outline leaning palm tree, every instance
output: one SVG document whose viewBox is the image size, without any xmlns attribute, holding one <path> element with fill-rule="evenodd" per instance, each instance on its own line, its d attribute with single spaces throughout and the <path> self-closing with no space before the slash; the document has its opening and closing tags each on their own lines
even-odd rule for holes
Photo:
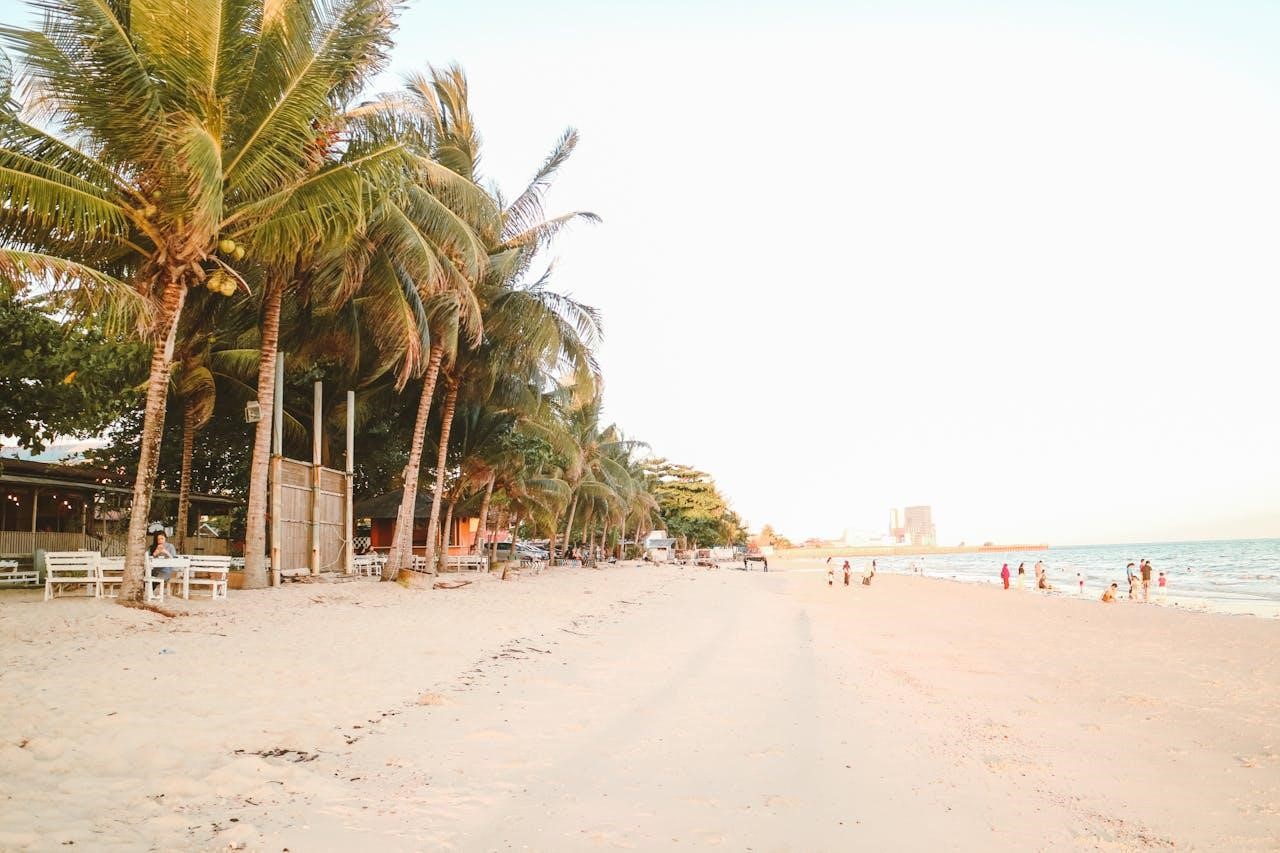
<svg viewBox="0 0 1280 853">
<path fill-rule="evenodd" d="M 476 303 L 486 315 L 527 275 L 539 251 L 567 224 L 578 219 L 598 220 L 593 213 L 575 212 L 547 220 L 542 209 L 545 192 L 556 172 L 567 160 L 577 143 L 577 132 L 567 130 L 524 191 L 509 204 L 494 190 L 495 207 L 469 222 L 489 251 L 489 268 L 475 282 Z M 458 67 L 449 67 L 411 78 L 404 103 L 421 116 L 440 163 L 475 182 L 478 178 L 480 143 L 470 111 L 466 77 Z M 542 323 L 538 335 L 521 339 L 525 351 L 540 353 L 532 361 L 547 357 L 569 361 L 585 377 L 598 373 L 592 353 L 599 322 L 593 310 L 546 291 L 540 291 L 542 308 L 554 302 L 555 323 Z M 436 342 L 440 349 L 445 387 L 431 512 L 428 526 L 427 558 L 432 561 L 441 516 L 450 430 L 465 372 L 487 373 L 470 358 L 465 366 L 458 363 L 464 351 L 481 349 L 478 335 L 466 342 L 459 342 L 456 311 L 440 324 L 447 334 Z M 408 561 L 420 455 L 411 453 L 397 526 L 397 540 L 386 569 L 392 577 Z M 431 401 L 424 388 L 413 448 L 419 447 L 418 436 L 424 434 Z M 520 324 L 508 318 L 504 323 L 512 333 Z M 518 314 L 517 305 L 506 305 L 507 315 Z M 503 337 L 500 331 L 490 330 L 492 339 Z M 513 369 L 513 365 L 500 363 L 499 370 Z M 520 348 L 507 348 L 507 357 Z M 480 323 L 489 330 L 490 318 Z M 488 347 L 490 355 L 502 348 Z"/>
<path fill-rule="evenodd" d="M 144 7 L 90 0 L 42 0 L 39 30 L 0 26 L 0 37 L 20 58 L 17 87 L 22 103 L 0 117 L 0 271 L 14 279 L 38 280 L 70 294 L 70 305 L 84 310 L 107 304 L 140 319 L 140 329 L 153 343 L 121 599 L 140 599 L 146 532 L 175 345 L 187 291 L 211 278 L 225 291 L 245 286 L 238 269 L 252 263 L 275 268 L 296 256 L 300 246 L 358 230 L 363 218 L 360 173 L 391 167 L 399 149 L 376 150 L 342 168 L 317 167 L 317 122 L 360 89 L 384 61 L 393 10 L 384 0 L 342 0 L 326 6 L 298 0 L 229 0 L 215 5 L 153 0 Z"/>
</svg>

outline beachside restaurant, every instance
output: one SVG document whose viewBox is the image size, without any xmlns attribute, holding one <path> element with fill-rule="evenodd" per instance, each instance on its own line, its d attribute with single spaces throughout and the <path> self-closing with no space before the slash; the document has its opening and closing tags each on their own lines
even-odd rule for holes
<svg viewBox="0 0 1280 853">
<path fill-rule="evenodd" d="M 0 560 L 39 570 L 37 555 L 46 552 L 93 551 L 105 557 L 123 556 L 133 488 L 107 470 L 5 458 L 0 460 Z M 196 494 L 191 496 L 191 513 L 195 533 L 188 535 L 187 549 L 196 554 L 230 555 L 233 546 L 227 537 L 209 536 L 209 527 L 200 525 L 200 514 L 224 514 L 241 502 L 228 497 Z M 177 493 L 156 491 L 156 501 L 176 501 Z"/>
<path fill-rule="evenodd" d="M 393 544 L 402 491 L 396 490 L 356 502 L 355 509 L 358 530 L 368 529 L 367 550 L 385 557 L 389 553 Z M 473 553 L 479 534 L 479 518 L 458 514 L 448 521 L 449 534 L 446 567 L 482 571 L 488 569 L 488 559 L 482 555 Z M 412 542 L 415 569 L 430 571 L 425 564 L 432 496 L 428 490 L 419 490 L 416 496 Z"/>
</svg>

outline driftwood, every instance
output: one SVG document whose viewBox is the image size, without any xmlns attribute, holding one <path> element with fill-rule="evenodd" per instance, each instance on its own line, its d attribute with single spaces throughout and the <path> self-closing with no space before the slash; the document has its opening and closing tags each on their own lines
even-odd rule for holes
<svg viewBox="0 0 1280 853">
<path fill-rule="evenodd" d="M 433 584 L 432 589 L 457 589 L 469 585 L 474 582 L 471 580 L 466 580 L 464 581 L 456 581 L 452 582 L 440 581 Z"/>
</svg>

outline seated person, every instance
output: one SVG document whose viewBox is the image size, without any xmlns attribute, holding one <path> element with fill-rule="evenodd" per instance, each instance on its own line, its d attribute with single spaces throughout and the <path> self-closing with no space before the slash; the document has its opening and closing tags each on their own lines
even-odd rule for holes
<svg viewBox="0 0 1280 853">
<path fill-rule="evenodd" d="M 177 552 L 172 544 L 168 542 L 166 534 L 161 531 L 155 534 L 152 546 L 148 550 L 148 555 L 154 558 L 177 558 Z M 153 573 L 158 577 L 167 579 L 171 577 L 173 571 L 172 567 L 160 567 Z"/>
<path fill-rule="evenodd" d="M 1109 587 L 1104 590 L 1101 599 L 1102 602 L 1113 603 L 1116 601 L 1116 593 L 1118 586 L 1116 583 L 1112 583 Z"/>
<path fill-rule="evenodd" d="M 1052 590 L 1053 588 L 1047 579 L 1047 574 L 1041 574 L 1038 583 L 1038 588 L 1042 590 Z"/>
</svg>

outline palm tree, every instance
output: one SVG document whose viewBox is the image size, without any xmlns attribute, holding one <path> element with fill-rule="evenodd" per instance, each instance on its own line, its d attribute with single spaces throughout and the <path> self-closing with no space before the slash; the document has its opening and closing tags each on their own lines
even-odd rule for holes
<svg viewBox="0 0 1280 853">
<path fill-rule="evenodd" d="M 141 598 L 144 548 L 172 361 L 187 291 L 212 276 L 223 287 L 245 286 L 236 268 L 253 262 L 277 269 L 322 235 L 350 234 L 362 224 L 360 173 L 388 167 L 401 149 L 390 147 L 328 171 L 316 166 L 317 125 L 382 65 L 391 27 L 391 8 L 382 0 L 341 0 L 331 5 L 240 0 L 205 5 L 158 0 L 131 14 L 127 5 L 84 0 L 42 0 L 39 30 L 0 26 L 0 37 L 22 60 L 18 81 L 26 103 L 3 111 L 0 123 L 0 271 L 14 279 L 40 280 L 67 292 L 80 310 L 106 305 L 141 319 L 140 329 L 153 343 L 121 600 Z"/>
<path fill-rule="evenodd" d="M 495 208 L 472 220 L 470 224 L 490 251 L 487 274 L 475 280 L 476 300 L 482 311 L 499 305 L 528 272 L 537 254 L 563 226 L 577 219 L 598 220 L 593 213 L 575 212 L 548 220 L 543 215 L 543 198 L 553 176 L 569 157 L 577 143 L 577 133 L 567 130 L 525 190 L 509 204 L 494 190 Z M 476 182 L 480 143 L 470 111 L 466 77 L 456 66 L 445 69 L 431 69 L 429 77 L 420 76 L 410 81 L 408 102 L 422 117 L 440 163 Z M 594 311 L 543 289 L 530 291 L 543 299 L 542 306 L 555 305 L 536 337 L 522 339 L 523 349 L 569 363 L 585 378 L 598 372 L 591 352 L 599 326 Z M 427 545 L 428 562 L 434 557 L 447 470 L 448 442 L 460 390 L 465 383 L 460 374 L 467 371 L 484 373 L 490 368 L 477 366 L 477 360 L 466 355 L 467 350 L 477 350 L 479 335 L 473 337 L 468 346 L 458 346 L 456 312 L 443 315 L 444 339 L 439 341 L 445 389 Z M 412 508 L 416 501 L 418 455 L 411 453 L 397 526 L 397 541 L 387 568 L 389 574 L 397 572 L 407 560 Z M 424 430 L 431 401 L 424 392 L 413 447 Z M 519 328 L 518 312 L 508 306 L 505 322 L 510 333 Z M 510 370 L 514 366 L 498 361 L 498 370 Z M 465 358 L 470 366 L 459 367 L 458 358 Z M 502 337 L 502 330 L 489 330 L 493 337 Z M 481 323 L 487 330 L 491 321 L 486 316 Z M 508 355 L 521 349 L 508 348 Z"/>
</svg>

